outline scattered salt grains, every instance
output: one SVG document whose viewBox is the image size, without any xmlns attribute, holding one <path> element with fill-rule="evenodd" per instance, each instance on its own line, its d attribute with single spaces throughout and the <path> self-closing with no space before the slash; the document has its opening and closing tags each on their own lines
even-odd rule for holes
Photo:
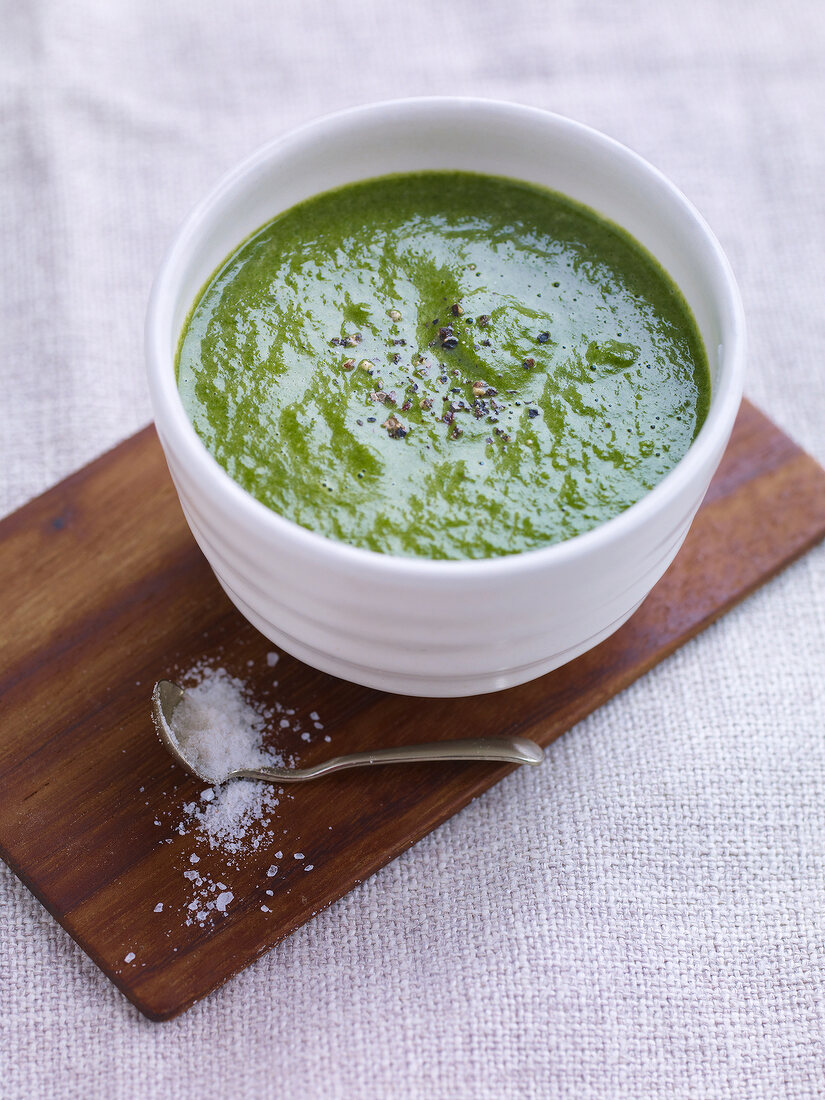
<svg viewBox="0 0 825 1100">
<path fill-rule="evenodd" d="M 257 850 L 265 843 L 266 838 L 260 834 L 267 814 L 279 805 L 279 800 L 271 786 L 250 780 L 235 780 L 221 788 L 216 798 L 197 811 L 192 818 L 192 822 L 208 842 L 211 848 L 235 855 Z"/>
<path fill-rule="evenodd" d="M 202 664 L 179 677 L 186 686 L 186 694 L 174 713 L 173 727 L 180 744 L 204 774 L 217 777 L 242 768 L 268 765 L 283 766 L 297 764 L 295 756 L 288 759 L 264 745 L 264 735 L 277 715 L 283 716 L 274 723 L 305 742 L 312 740 L 309 733 L 301 732 L 301 720 L 294 709 L 274 700 L 269 707 L 253 704 L 248 697 L 246 683 L 221 668 L 214 669 Z M 269 848 L 275 823 L 283 824 L 278 808 L 282 799 L 291 800 L 294 796 L 262 782 L 240 779 L 202 789 L 198 799 L 184 803 L 182 819 L 171 826 L 174 831 L 196 843 L 202 842 L 222 857 L 224 872 L 240 868 L 246 856 Z M 227 884 L 213 880 L 207 873 L 193 869 L 182 871 L 191 891 L 184 923 L 204 927 L 224 914 L 236 896 Z M 308 716 L 318 730 L 323 728 L 316 710 Z M 269 653 L 266 662 L 271 669 L 279 660 L 278 653 Z M 273 863 L 266 873 L 272 879 L 279 868 Z M 200 863 L 201 857 L 191 852 L 189 863 Z M 283 851 L 277 851 L 274 860 L 283 859 Z M 294 859 L 304 859 L 303 853 L 295 853 Z"/>
</svg>

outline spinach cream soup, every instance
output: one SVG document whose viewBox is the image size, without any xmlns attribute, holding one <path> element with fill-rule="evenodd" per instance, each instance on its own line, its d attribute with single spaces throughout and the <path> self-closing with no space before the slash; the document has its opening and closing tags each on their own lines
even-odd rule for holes
<svg viewBox="0 0 825 1100">
<path fill-rule="evenodd" d="M 484 558 L 531 550 L 577 535 L 620 513 L 650 490 L 684 456 L 706 415 L 711 387 L 706 357 L 694 320 L 680 292 L 653 258 L 624 231 L 564 196 L 513 180 L 456 172 L 424 172 L 368 180 L 317 196 L 278 215 L 228 257 L 203 290 L 183 330 L 177 360 L 178 384 L 185 408 L 204 444 L 234 480 L 277 513 L 326 536 L 375 551 L 440 559 Z"/>
</svg>

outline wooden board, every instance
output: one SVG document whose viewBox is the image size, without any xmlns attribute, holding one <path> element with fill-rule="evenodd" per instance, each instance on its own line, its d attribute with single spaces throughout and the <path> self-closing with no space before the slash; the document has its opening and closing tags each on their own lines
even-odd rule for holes
<svg viewBox="0 0 825 1100">
<path fill-rule="evenodd" d="M 149 719 L 149 693 L 155 678 L 178 675 L 201 659 L 224 666 L 265 696 L 277 671 L 277 695 L 299 714 L 320 713 L 325 732 L 303 747 L 302 762 L 370 746 L 452 736 L 521 733 L 549 743 L 825 536 L 825 472 L 748 403 L 744 403 L 723 464 L 677 560 L 636 615 L 614 636 L 566 667 L 529 684 L 490 696 L 461 700 L 410 700 L 346 684 L 283 656 L 274 671 L 266 662 L 273 647 L 242 619 L 223 595 L 184 524 L 154 431 L 149 427 L 0 523 L 0 576 L 4 595 L 0 675 L 0 855 L 130 1001 L 153 1020 L 168 1019 L 192 1005 L 507 774 L 507 766 L 446 764 L 349 772 L 288 790 L 257 850 L 243 859 L 199 847 L 198 871 L 228 885 L 235 897 L 225 912 L 190 924 L 192 835 L 176 831 L 184 808 L 204 787 L 174 766 L 159 745 Z M 266 876 L 277 849 L 284 851 L 276 877 Z"/>
</svg>

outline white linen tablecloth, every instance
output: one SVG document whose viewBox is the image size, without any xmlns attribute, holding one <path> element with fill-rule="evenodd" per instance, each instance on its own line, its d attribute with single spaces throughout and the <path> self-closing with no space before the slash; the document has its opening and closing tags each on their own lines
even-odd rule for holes
<svg viewBox="0 0 825 1100">
<path fill-rule="evenodd" d="M 815 1097 L 825 1094 L 825 552 L 819 548 L 557 743 L 543 768 L 511 777 L 184 1017 L 165 1025 L 150 1025 L 129 1005 L 5 867 L 0 868 L 0 1095 L 6 1098 L 448 1097 L 707 1098 Z M 107 0 L 5 0 L 0 6 L 0 411 L 0 513 L 8 512 L 143 425 L 150 417 L 142 364 L 142 319 L 152 275 L 178 222 L 216 177 L 258 144 L 320 113 L 375 99 L 430 93 L 484 94 L 550 108 L 598 127 L 637 150 L 667 173 L 702 210 L 725 246 L 743 290 L 751 341 L 748 395 L 824 462 L 825 7 L 820 0 L 660 0 L 383 2 Z"/>
</svg>

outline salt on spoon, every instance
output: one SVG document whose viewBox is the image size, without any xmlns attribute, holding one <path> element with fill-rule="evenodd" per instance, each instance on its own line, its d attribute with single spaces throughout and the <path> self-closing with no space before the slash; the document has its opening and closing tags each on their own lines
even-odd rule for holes
<svg viewBox="0 0 825 1100">
<path fill-rule="evenodd" d="M 543 758 L 543 749 L 534 741 L 521 737 L 464 739 L 394 747 L 338 756 L 312 766 L 300 768 L 281 767 L 264 762 L 266 758 L 239 714 L 236 728 L 216 730 L 198 720 L 198 708 L 190 706 L 184 689 L 172 681 L 162 680 L 155 684 L 152 695 L 153 720 L 161 741 L 175 759 L 184 769 L 209 784 L 218 785 L 235 778 L 261 780 L 279 784 L 313 779 L 340 770 L 378 764 L 447 761 L 495 761 L 516 764 L 539 765 Z"/>
</svg>

